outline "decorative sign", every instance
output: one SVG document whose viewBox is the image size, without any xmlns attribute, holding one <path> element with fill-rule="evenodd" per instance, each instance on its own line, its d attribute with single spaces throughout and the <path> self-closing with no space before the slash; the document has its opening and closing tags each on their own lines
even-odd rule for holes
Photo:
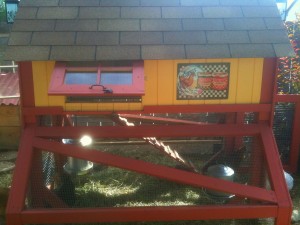
<svg viewBox="0 0 300 225">
<path fill-rule="evenodd" d="M 177 100 L 202 99 L 228 99 L 229 80 L 230 68 L 230 63 L 200 63 L 194 64 L 195 63 L 187 64 L 178 64 L 177 87 Z"/>
</svg>

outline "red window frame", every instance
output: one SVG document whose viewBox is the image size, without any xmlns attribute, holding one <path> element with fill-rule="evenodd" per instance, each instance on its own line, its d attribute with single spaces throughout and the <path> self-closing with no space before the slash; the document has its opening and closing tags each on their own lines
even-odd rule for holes
<svg viewBox="0 0 300 225">
<path fill-rule="evenodd" d="M 142 61 L 131 62 L 131 66 L 107 66 L 99 64 L 95 66 L 91 67 L 77 66 L 68 66 L 66 62 L 56 62 L 54 69 L 52 73 L 51 79 L 48 91 L 48 95 L 63 95 L 72 96 L 76 95 L 93 96 L 105 95 L 118 96 L 140 96 L 144 94 L 144 67 Z M 66 72 L 97 72 L 97 84 L 92 86 L 88 84 L 66 84 L 65 81 Z M 101 71 L 106 72 L 132 72 L 132 84 L 111 84 L 101 85 L 100 81 Z M 113 90 L 108 92 L 104 90 Z"/>
</svg>

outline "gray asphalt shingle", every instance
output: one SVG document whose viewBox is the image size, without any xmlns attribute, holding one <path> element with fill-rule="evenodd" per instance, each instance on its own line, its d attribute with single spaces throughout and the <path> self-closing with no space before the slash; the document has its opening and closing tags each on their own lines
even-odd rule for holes
<svg viewBox="0 0 300 225">
<path fill-rule="evenodd" d="M 92 61 L 101 60 L 151 59 L 220 58 L 264 57 L 272 57 L 291 56 L 293 52 L 274 0 L 125 0 L 22 0 L 13 26 L 6 53 L 6 59 L 19 61 L 36 60 Z"/>
<path fill-rule="evenodd" d="M 146 45 L 155 44 L 153 45 L 163 44 L 163 36 L 162 32 L 121 32 L 120 35 L 120 44 L 129 45 L 137 45 L 135 44 L 142 45 Z"/>
<path fill-rule="evenodd" d="M 119 33 L 117 32 L 78 32 L 77 36 L 76 37 L 76 44 L 81 45 L 118 45 L 119 41 Z"/>
</svg>

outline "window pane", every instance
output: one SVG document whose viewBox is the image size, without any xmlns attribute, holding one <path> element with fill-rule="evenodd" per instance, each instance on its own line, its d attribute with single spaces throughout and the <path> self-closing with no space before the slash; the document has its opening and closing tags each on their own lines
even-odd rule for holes
<svg viewBox="0 0 300 225">
<path fill-rule="evenodd" d="M 97 82 L 97 73 L 95 72 L 66 72 L 65 76 L 65 80 L 64 83 L 67 84 L 86 84 L 90 85 L 98 83 Z"/>
<path fill-rule="evenodd" d="M 132 72 L 102 72 L 101 74 L 100 83 L 104 85 L 110 84 L 117 85 L 128 85 L 132 84 Z"/>
</svg>

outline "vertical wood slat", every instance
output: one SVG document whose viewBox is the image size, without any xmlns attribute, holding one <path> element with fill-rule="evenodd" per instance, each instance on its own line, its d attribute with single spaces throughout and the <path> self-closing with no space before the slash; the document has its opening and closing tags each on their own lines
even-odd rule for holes
<svg viewBox="0 0 300 225">
<path fill-rule="evenodd" d="M 47 73 L 47 62 L 41 61 L 37 61 L 39 62 L 33 62 L 32 65 L 33 74 L 34 84 L 34 97 L 36 106 L 49 106 L 48 88 Z"/>
<path fill-rule="evenodd" d="M 174 77 L 175 73 L 173 71 L 173 64 L 171 60 L 161 60 L 157 62 L 159 63 L 158 64 L 157 81 L 156 88 L 157 86 L 158 98 L 158 105 L 160 105 L 173 104 L 176 94 L 175 90 L 174 89 Z M 155 88 L 155 85 L 154 87 L 151 88 Z"/>
<path fill-rule="evenodd" d="M 253 85 L 252 94 L 251 103 L 256 103 L 260 101 L 261 94 L 262 80 L 263 63 L 263 59 L 254 59 L 254 66 L 253 81 Z"/>
<path fill-rule="evenodd" d="M 143 104 L 147 103 L 150 105 L 157 105 L 158 99 L 158 95 L 156 87 L 158 81 L 157 80 L 157 76 L 152 75 L 155 74 L 157 74 L 157 69 L 158 65 L 157 60 L 148 60 L 144 62 L 144 66 L 145 92 L 146 93 L 143 97 Z"/>
<path fill-rule="evenodd" d="M 238 67 L 239 65 L 238 74 L 238 80 L 237 89 L 236 102 L 239 103 L 251 103 L 252 94 L 253 86 L 254 63 L 254 59 L 239 59 L 238 63 L 239 61 Z"/>
</svg>

